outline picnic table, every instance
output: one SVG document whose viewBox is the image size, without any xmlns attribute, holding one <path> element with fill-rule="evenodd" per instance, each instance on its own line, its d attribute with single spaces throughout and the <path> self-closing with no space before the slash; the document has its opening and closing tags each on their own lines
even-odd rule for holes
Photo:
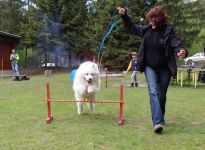
<svg viewBox="0 0 205 150">
<path fill-rule="evenodd" d="M 182 88 L 185 81 L 185 74 L 187 74 L 188 85 L 192 85 L 190 84 L 191 80 L 191 74 L 192 76 L 192 83 L 196 89 L 197 85 L 197 84 L 199 73 L 199 72 L 204 71 L 205 71 L 205 69 L 199 68 L 185 68 L 181 67 L 183 68 L 177 68 L 177 82 L 178 84 L 180 79 L 180 84 Z"/>
</svg>

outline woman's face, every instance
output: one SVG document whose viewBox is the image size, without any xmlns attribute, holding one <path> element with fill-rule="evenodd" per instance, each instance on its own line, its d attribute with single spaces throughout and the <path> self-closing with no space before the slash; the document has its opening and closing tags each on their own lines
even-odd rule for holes
<svg viewBox="0 0 205 150">
<path fill-rule="evenodd" d="M 156 19 L 157 18 L 153 17 L 149 19 L 149 25 L 153 26 L 152 27 L 152 29 L 155 29 L 157 25 L 156 23 Z"/>
</svg>

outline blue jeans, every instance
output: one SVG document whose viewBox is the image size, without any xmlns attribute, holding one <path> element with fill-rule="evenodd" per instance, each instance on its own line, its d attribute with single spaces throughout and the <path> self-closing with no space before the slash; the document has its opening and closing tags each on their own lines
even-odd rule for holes
<svg viewBox="0 0 205 150">
<path fill-rule="evenodd" d="M 132 71 L 131 79 L 131 83 L 137 84 L 138 83 L 137 78 L 137 71 Z"/>
<path fill-rule="evenodd" d="M 147 81 L 149 94 L 150 98 L 150 104 L 152 116 L 152 119 L 153 125 L 159 124 L 163 124 L 164 126 L 165 122 L 164 117 L 165 113 L 166 95 L 169 84 L 171 77 L 171 73 L 169 69 L 165 69 L 163 70 L 157 71 L 147 66 L 145 68 L 145 76 Z"/>
<path fill-rule="evenodd" d="M 17 63 L 13 63 L 11 64 L 13 72 L 13 76 L 19 76 L 18 65 Z"/>
</svg>

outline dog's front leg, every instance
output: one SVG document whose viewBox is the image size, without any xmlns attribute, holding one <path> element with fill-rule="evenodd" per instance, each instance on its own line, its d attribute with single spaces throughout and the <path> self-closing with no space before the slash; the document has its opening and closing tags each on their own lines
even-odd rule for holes
<svg viewBox="0 0 205 150">
<path fill-rule="evenodd" d="M 75 102 L 77 103 L 78 115 L 80 115 L 83 111 L 83 103 L 81 102 Z M 75 93 L 75 99 L 78 100 L 83 100 L 83 98 L 79 93 Z"/>
<path fill-rule="evenodd" d="M 82 112 L 83 114 L 83 103 L 81 102 L 77 102 L 78 114 L 79 116 Z"/>
</svg>

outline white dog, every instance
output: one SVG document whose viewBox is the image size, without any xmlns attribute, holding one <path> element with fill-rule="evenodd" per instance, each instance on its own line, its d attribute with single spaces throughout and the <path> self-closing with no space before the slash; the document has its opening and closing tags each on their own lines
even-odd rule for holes
<svg viewBox="0 0 205 150">
<path fill-rule="evenodd" d="M 75 93 L 75 99 L 78 100 L 86 100 L 84 99 L 90 100 L 94 100 L 96 95 L 96 92 L 99 91 L 100 87 L 100 75 L 99 70 L 97 64 L 93 62 L 88 61 L 83 63 L 82 63 L 77 70 L 74 78 L 73 85 L 73 89 Z M 77 102 L 78 114 L 81 114 L 83 111 L 83 106 L 82 102 Z M 93 111 L 93 104 L 92 102 L 88 102 L 88 106 L 91 111 Z"/>
</svg>

